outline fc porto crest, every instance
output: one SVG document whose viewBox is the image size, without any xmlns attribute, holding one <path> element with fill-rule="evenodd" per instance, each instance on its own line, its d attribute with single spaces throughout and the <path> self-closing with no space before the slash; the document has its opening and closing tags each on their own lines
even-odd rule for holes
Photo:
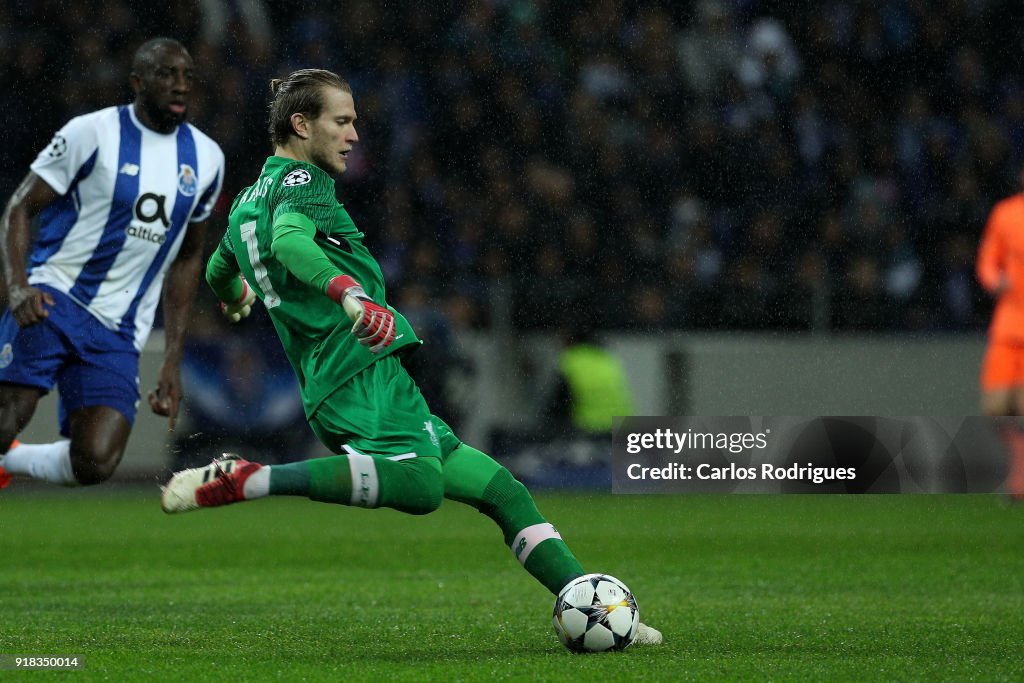
<svg viewBox="0 0 1024 683">
<path fill-rule="evenodd" d="M 188 197 L 195 196 L 197 189 L 197 177 L 194 169 L 189 164 L 181 164 L 178 177 L 178 188 L 180 193 Z"/>
<path fill-rule="evenodd" d="M 5 368 L 9 366 L 13 359 L 13 354 L 12 345 L 9 343 L 5 343 L 0 351 L 0 368 Z"/>
</svg>

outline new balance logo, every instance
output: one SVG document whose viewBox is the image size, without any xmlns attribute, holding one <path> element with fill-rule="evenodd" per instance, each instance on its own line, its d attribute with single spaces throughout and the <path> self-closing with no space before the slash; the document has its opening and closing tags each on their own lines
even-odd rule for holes
<svg viewBox="0 0 1024 683">
<path fill-rule="evenodd" d="M 125 163 L 120 169 L 119 173 L 124 174 L 130 176 L 137 176 L 139 172 L 140 168 L 138 165 L 131 163 Z"/>
</svg>

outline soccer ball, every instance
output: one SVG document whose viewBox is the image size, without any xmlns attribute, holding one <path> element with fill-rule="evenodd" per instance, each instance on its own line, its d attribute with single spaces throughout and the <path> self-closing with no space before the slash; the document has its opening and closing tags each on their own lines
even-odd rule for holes
<svg viewBox="0 0 1024 683">
<path fill-rule="evenodd" d="M 561 590 L 556 599 L 553 614 L 553 624 L 560 641 L 572 652 L 597 652 L 621 650 L 629 646 L 636 635 L 640 620 L 638 606 L 632 593 L 620 580 L 605 574 L 587 574 L 572 581 Z"/>
</svg>

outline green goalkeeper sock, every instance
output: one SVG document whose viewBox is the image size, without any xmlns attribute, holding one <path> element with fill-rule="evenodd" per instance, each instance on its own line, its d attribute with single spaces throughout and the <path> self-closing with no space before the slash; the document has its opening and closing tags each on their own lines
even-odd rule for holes
<svg viewBox="0 0 1024 683">
<path fill-rule="evenodd" d="M 582 567 L 554 527 L 543 518 L 525 486 L 513 477 L 506 469 L 502 468 L 493 478 L 485 490 L 480 511 L 494 519 L 501 529 L 506 543 L 526 570 L 550 591 L 555 594 L 571 580 L 584 573 Z"/>
<path fill-rule="evenodd" d="M 549 590 L 555 594 L 572 579 L 584 573 L 580 564 L 553 526 L 547 522 L 538 510 L 528 490 L 503 467 L 487 455 L 462 443 L 447 458 L 444 466 L 446 497 L 474 506 L 498 524 L 508 545 L 525 569 Z"/>
<path fill-rule="evenodd" d="M 352 496 L 351 475 L 347 456 L 331 456 L 292 463 L 270 466 L 269 495 L 288 495 L 305 496 L 317 501 L 335 503 L 349 504 Z"/>
<path fill-rule="evenodd" d="M 269 491 L 270 495 L 291 495 L 306 496 L 315 501 L 372 508 L 388 507 L 412 514 L 426 514 L 437 509 L 443 498 L 443 483 L 440 461 L 435 457 L 420 457 L 394 461 L 384 458 L 379 460 L 358 452 L 281 465 L 270 466 Z M 353 486 L 354 479 L 359 485 Z"/>
</svg>

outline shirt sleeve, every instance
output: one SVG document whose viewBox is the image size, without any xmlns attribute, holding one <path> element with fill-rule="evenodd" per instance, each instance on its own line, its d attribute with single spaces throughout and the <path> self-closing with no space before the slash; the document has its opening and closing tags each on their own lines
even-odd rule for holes
<svg viewBox="0 0 1024 683">
<path fill-rule="evenodd" d="M 236 302 L 241 298 L 243 289 L 239 274 L 239 270 L 230 239 L 230 234 L 227 232 L 209 259 L 206 269 L 206 279 L 208 284 L 220 300 L 224 302 Z"/>
<path fill-rule="evenodd" d="M 75 179 L 85 169 L 94 163 L 99 144 L 99 137 L 93 118 L 86 116 L 73 118 L 55 134 L 50 142 L 38 155 L 30 167 L 33 172 L 42 179 L 59 195 L 65 195 Z"/>
<path fill-rule="evenodd" d="M 274 200 L 271 250 L 274 256 L 297 279 L 325 294 L 331 279 L 343 273 L 327 256 L 315 240 L 317 230 L 327 234 L 331 234 L 337 211 L 337 204 L 333 182 L 327 174 L 302 166 L 297 166 L 285 175 L 276 192 Z"/>
<path fill-rule="evenodd" d="M 302 167 L 297 167 L 286 175 L 284 181 L 276 189 L 273 204 L 273 221 L 275 226 L 284 214 L 299 214 L 305 216 L 311 224 L 325 233 L 330 234 L 333 228 L 337 207 L 333 181 L 324 173 L 315 169 L 307 170 Z"/>
<path fill-rule="evenodd" d="M 289 270 L 296 278 L 326 294 L 330 280 L 343 273 L 330 260 L 314 240 L 317 227 L 305 213 L 288 212 L 278 214 L 274 220 L 271 250 L 277 260 Z"/>
<path fill-rule="evenodd" d="M 217 160 L 213 170 L 215 174 L 212 182 L 208 185 L 196 206 L 189 221 L 193 223 L 204 221 L 209 218 L 221 192 L 223 181 L 225 164 L 224 155 L 219 146 L 213 145 L 214 153 Z"/>
</svg>

